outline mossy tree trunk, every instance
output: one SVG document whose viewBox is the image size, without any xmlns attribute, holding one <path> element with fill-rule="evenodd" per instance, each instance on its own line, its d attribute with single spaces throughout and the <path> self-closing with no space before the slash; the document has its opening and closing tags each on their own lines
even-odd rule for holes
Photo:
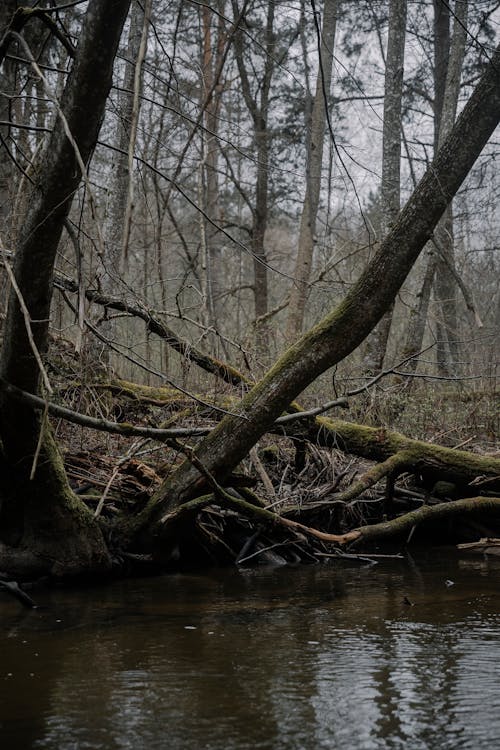
<svg viewBox="0 0 500 750">
<path fill-rule="evenodd" d="M 43 356 L 47 349 L 54 264 L 63 225 L 82 176 L 77 155 L 77 149 L 84 165 L 88 163 L 96 143 L 112 81 L 113 63 L 130 0 L 91 0 L 87 9 L 75 59 L 62 96 L 59 114 L 39 162 L 16 250 L 14 273 L 30 322 L 28 326 L 17 293 L 11 290 L 0 362 L 0 375 L 8 382 L 31 393 L 37 393 L 40 388 L 40 371 L 34 348 Z M 30 406 L 22 405 L 3 393 L 0 397 L 0 429 L 2 471 L 0 493 L 0 542 L 20 550 L 27 550 L 39 557 L 41 569 L 61 573 L 89 571 L 109 564 L 109 556 L 99 528 L 90 514 L 70 490 L 60 456 L 47 424 Z M 73 145 L 67 137 L 66 126 L 74 141 Z M 33 341 L 29 340 L 28 327 L 32 333 Z"/>
<path fill-rule="evenodd" d="M 340 361 L 354 350 L 375 326 L 391 303 L 447 206 L 461 185 L 500 120 L 500 46 L 496 51 L 460 117 L 373 259 L 344 300 L 319 323 L 288 349 L 258 384 L 244 397 L 239 406 L 239 416 L 227 416 L 210 435 L 199 443 L 195 451 L 196 463 L 201 464 L 218 480 L 227 476 L 295 397 L 320 374 Z M 137 520 L 137 526 L 157 537 L 160 556 L 164 545 L 163 534 L 165 515 L 200 492 L 204 479 L 192 462 L 185 461 L 162 486 Z"/>
</svg>

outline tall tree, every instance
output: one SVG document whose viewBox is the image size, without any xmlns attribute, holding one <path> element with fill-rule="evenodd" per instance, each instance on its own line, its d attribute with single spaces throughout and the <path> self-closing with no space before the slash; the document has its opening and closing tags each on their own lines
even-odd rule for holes
<svg viewBox="0 0 500 750">
<path fill-rule="evenodd" d="M 143 63 L 146 52 L 149 15 L 151 0 L 143 5 L 135 0 L 131 10 L 128 37 L 125 53 L 125 67 L 118 97 L 117 123 L 115 133 L 115 150 L 108 183 L 105 219 L 103 226 L 103 244 L 99 254 L 96 275 L 97 284 L 103 293 L 112 296 L 119 294 L 121 273 L 128 250 L 130 227 L 132 220 L 133 201 L 131 199 L 134 176 L 132 160 L 140 108 L 140 95 L 142 88 Z M 109 348 L 99 339 L 92 337 L 86 349 L 87 366 L 109 368 Z M 115 327 L 112 320 L 106 317 L 101 322 L 100 331 L 106 339 L 115 339 Z"/>
<path fill-rule="evenodd" d="M 218 136 L 223 89 L 222 68 L 226 52 L 226 35 L 224 19 L 226 0 L 218 0 L 215 11 L 205 4 L 199 8 L 202 33 L 200 102 L 202 106 L 206 102 L 204 109 L 204 128 L 201 132 L 202 146 L 202 159 L 200 165 L 202 172 L 200 183 L 201 192 L 200 200 L 205 212 L 200 217 L 202 233 L 202 265 L 204 269 L 205 305 L 208 314 L 206 323 L 218 330 L 222 320 L 224 281 L 225 276 L 220 241 L 217 228 L 220 222 L 219 159 Z"/>
<path fill-rule="evenodd" d="M 10 220 L 9 207 L 12 197 L 13 177 L 14 173 L 13 162 L 7 153 L 11 151 L 10 139 L 11 129 L 8 124 L 0 124 L 0 225 L 2 229 L 4 241 L 10 244 L 10 232 L 8 226 Z M 10 123 L 13 119 L 11 115 L 15 86 L 15 67 L 12 60 L 8 59 L 3 62 L 0 74 L 0 123 Z M 16 8 L 17 3 L 13 0 L 6 0 L 0 7 L 0 35 L 7 28 Z M 7 276 L 4 270 L 0 267 L 0 320 L 0 329 L 6 309 L 5 302 L 7 298 Z"/>
<path fill-rule="evenodd" d="M 456 354 L 454 342 L 456 340 L 455 279 L 450 282 L 450 271 L 454 264 L 453 249 L 453 221 L 451 203 L 447 208 L 434 233 L 434 240 L 429 245 L 428 257 L 420 290 L 417 296 L 416 304 L 411 311 L 403 353 L 406 358 L 415 355 L 421 350 L 432 290 L 439 268 L 440 280 L 438 284 L 440 290 L 443 320 L 445 324 L 441 329 L 438 358 L 442 372 L 446 372 L 446 342 L 450 341 L 451 351 Z M 468 4 L 467 0 L 456 0 L 452 39 L 450 46 L 448 33 L 449 9 L 439 2 L 435 7 L 435 32 L 437 39 L 434 46 L 434 139 L 436 151 L 446 139 L 453 126 L 456 116 L 467 34 L 467 24 Z M 418 361 L 414 358 L 408 365 L 408 370 L 415 370 Z"/>
<path fill-rule="evenodd" d="M 252 119 L 256 167 L 255 198 L 252 210 L 251 247 L 253 258 L 253 282 L 254 312 L 256 323 L 256 348 L 260 359 L 266 355 L 268 336 L 266 324 L 259 322 L 268 311 L 269 299 L 267 261 L 265 239 L 269 215 L 269 162 L 271 131 L 269 117 L 271 87 L 276 64 L 275 39 L 274 23 L 275 19 L 275 2 L 268 2 L 266 11 L 263 50 L 264 56 L 262 72 L 253 91 L 249 67 L 254 65 L 252 59 L 245 61 L 245 35 L 241 27 L 235 35 L 234 44 L 237 65 L 245 104 Z M 233 0 L 233 13 L 235 18 L 240 15 L 237 0 Z"/>
<path fill-rule="evenodd" d="M 312 109 L 311 120 L 307 125 L 309 131 L 306 173 L 306 189 L 300 222 L 298 243 L 293 282 L 290 295 L 286 328 L 286 337 L 288 341 L 295 339 L 302 332 L 306 301 L 308 296 L 309 282 L 313 258 L 317 216 L 320 196 L 324 139 L 327 122 L 327 110 L 331 84 L 335 34 L 340 0 L 324 0 L 322 29 L 318 36 L 318 69 L 315 95 Z"/>
<path fill-rule="evenodd" d="M 382 158 L 382 178 L 380 191 L 381 217 L 379 232 L 382 240 L 400 209 L 400 187 L 402 100 L 407 11 L 407 0 L 389 0 L 389 20 L 385 75 Z M 393 316 L 393 306 L 391 306 L 367 340 L 364 361 L 364 369 L 367 374 L 374 375 L 382 370 Z"/>
<path fill-rule="evenodd" d="M 12 177 L 14 172 L 12 159 L 7 156 L 12 147 L 9 143 L 11 139 L 11 128 L 8 123 L 13 121 L 12 113 L 15 90 L 15 65 L 13 60 L 7 58 L 3 62 L 0 74 L 0 151 L 2 155 L 0 161 L 0 222 L 5 231 L 9 217 L 9 205 L 11 197 Z M 6 30 L 17 6 L 17 2 L 13 0 L 7 0 L 0 5 L 0 35 Z"/>
<path fill-rule="evenodd" d="M 113 63 L 130 0 L 90 0 L 85 16 L 74 64 L 66 83 L 54 125 L 38 163 L 27 211 L 17 243 L 14 270 L 16 285 L 11 291 L 0 359 L 0 376 L 2 381 L 32 393 L 40 392 L 41 358 L 47 351 L 54 262 L 64 223 L 68 215 L 73 197 L 95 147 L 112 81 Z M 100 530 L 89 512 L 70 490 L 60 457 L 46 419 L 28 406 L 17 403 L 4 391 L 0 396 L 0 502 L 0 538 L 2 542 L 18 549 L 28 549 L 37 556 L 39 564 L 47 570 L 63 572 L 87 570 L 106 565 L 109 560 Z"/>
<path fill-rule="evenodd" d="M 29 166 L 29 161 L 33 154 L 32 144 L 36 139 L 27 137 L 27 131 L 16 128 L 33 123 L 42 130 L 45 125 L 44 112 L 44 95 L 36 78 L 30 75 L 30 68 L 23 62 L 26 58 L 26 51 L 17 39 L 12 40 L 5 39 L 6 46 L 2 58 L 0 73 L 0 224 L 3 240 L 8 246 L 12 246 L 18 218 L 10 208 L 16 201 L 22 170 Z M 23 14 L 21 3 L 14 0 L 6 0 L 0 4 L 0 44 L 3 44 L 2 36 L 12 20 L 14 27 L 23 29 L 23 38 L 33 56 L 38 60 L 46 60 L 52 47 L 52 36 L 48 35 L 47 28 L 39 17 L 35 16 L 26 23 L 27 15 Z M 0 328 L 6 309 L 7 295 L 7 277 L 4 270 L 0 267 Z M 36 11 L 41 14 L 48 0 L 44 0 L 37 4 Z M 21 92 L 29 94 L 22 99 Z"/>
<path fill-rule="evenodd" d="M 457 299 L 457 285 L 454 271 L 455 262 L 453 222 L 453 208 L 451 203 L 435 231 L 436 256 L 437 260 L 434 287 L 435 297 L 440 309 L 437 334 L 437 358 L 438 372 L 446 377 L 458 366 L 459 358 L 458 346 Z M 443 97 L 438 125 L 438 147 L 447 136 L 453 125 L 456 114 L 467 35 L 468 0 L 455 0 L 453 34 L 446 71 Z"/>
</svg>

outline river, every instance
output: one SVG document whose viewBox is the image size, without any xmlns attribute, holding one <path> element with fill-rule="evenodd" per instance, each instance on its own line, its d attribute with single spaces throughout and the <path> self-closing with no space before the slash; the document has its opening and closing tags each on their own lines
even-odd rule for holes
<svg viewBox="0 0 500 750">
<path fill-rule="evenodd" d="M 14 599 L 0 594 L 0 746 L 6 750 L 112 750 L 116 749 L 223 750 L 338 750 L 500 748 L 500 558 L 459 558 L 455 553 L 435 550 L 412 557 L 380 561 L 376 566 L 334 561 L 320 566 L 220 570 L 120 581 L 103 586 L 80 589 L 41 589 L 32 593 L 41 608 L 27 611 Z"/>
</svg>

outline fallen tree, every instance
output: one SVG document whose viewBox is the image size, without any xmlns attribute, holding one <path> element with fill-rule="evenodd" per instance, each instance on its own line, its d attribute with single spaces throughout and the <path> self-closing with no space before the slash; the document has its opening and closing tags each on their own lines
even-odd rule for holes
<svg viewBox="0 0 500 750">
<path fill-rule="evenodd" d="M 404 472 L 418 475 L 423 487 L 432 489 L 434 484 L 445 482 L 452 485 L 454 495 L 474 494 L 479 486 L 490 492 L 500 491 L 500 459 L 446 447 L 415 439 L 382 427 L 371 427 L 333 418 L 311 417 L 309 412 L 296 412 L 279 418 L 270 427 L 268 432 L 328 448 L 336 448 L 347 454 L 377 462 L 376 466 L 369 470 L 340 497 L 335 494 L 335 500 L 348 501 L 358 496 L 381 480 L 386 478 L 393 482 Z M 127 421 L 115 422 L 108 419 L 91 417 L 27 393 L 8 384 L 0 377 L 0 389 L 19 402 L 28 404 L 41 411 L 46 411 L 51 415 L 88 428 L 127 437 L 141 437 L 172 444 L 182 452 L 178 440 L 210 434 L 213 428 L 208 425 L 185 427 L 178 424 L 188 415 L 194 417 L 198 404 L 194 399 L 186 411 L 186 397 L 181 400 L 179 418 L 175 414 L 167 420 L 174 426 L 162 427 L 134 425 Z M 106 387 L 115 393 L 116 398 L 138 400 L 142 405 L 171 406 L 177 393 L 171 389 L 151 387 L 118 380 L 106 385 L 99 383 L 99 388 Z M 214 405 L 213 418 L 220 418 L 220 412 Z M 232 400 L 230 404 L 233 409 L 236 402 Z M 317 505 L 327 504 L 327 499 Z"/>
<path fill-rule="evenodd" d="M 218 481 L 222 481 L 235 467 L 303 389 L 320 374 L 343 359 L 359 345 L 378 322 L 394 298 L 445 209 L 461 185 L 500 120 L 500 50 L 499 46 L 451 132 L 374 257 L 344 300 L 332 312 L 288 349 L 259 383 L 249 391 L 239 404 L 239 416 L 228 416 L 195 448 L 196 462 Z M 156 554 L 161 558 L 163 554 L 170 555 L 169 546 L 172 541 L 166 520 L 176 508 L 194 498 L 204 487 L 204 478 L 192 460 L 187 460 L 164 483 L 134 524 L 133 532 L 156 541 Z"/>
<path fill-rule="evenodd" d="M 427 505 L 393 519 L 376 524 L 367 525 L 354 529 L 346 534 L 332 535 L 332 541 L 342 545 L 387 540 L 403 535 L 409 535 L 417 527 L 427 522 L 446 519 L 461 516 L 479 516 L 483 518 L 493 515 L 498 519 L 500 515 L 500 497 L 480 497 L 465 498 L 452 502 L 439 504 L 431 506 Z"/>
</svg>

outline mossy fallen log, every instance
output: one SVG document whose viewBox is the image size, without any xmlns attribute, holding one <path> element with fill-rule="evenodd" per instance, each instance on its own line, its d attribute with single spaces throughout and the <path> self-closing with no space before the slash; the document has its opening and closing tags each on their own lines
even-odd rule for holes
<svg viewBox="0 0 500 750">
<path fill-rule="evenodd" d="M 436 521 L 458 516 L 485 516 L 492 515 L 500 517 L 500 497 L 472 497 L 435 505 L 426 505 L 390 520 L 375 524 L 362 526 L 344 534 L 334 535 L 334 541 L 341 545 L 384 541 L 412 533 L 413 529 L 427 522 Z"/>
<path fill-rule="evenodd" d="M 346 453 L 377 462 L 387 462 L 385 472 L 375 472 L 377 481 L 395 472 L 410 471 L 420 475 L 424 486 L 431 490 L 436 482 L 445 480 L 458 486 L 461 490 L 470 494 L 479 494 L 483 491 L 494 493 L 500 491 L 500 458 L 475 454 L 467 451 L 436 445 L 420 440 L 415 440 L 395 431 L 384 428 L 370 427 L 341 420 L 322 417 L 317 417 L 313 424 L 293 429 L 294 434 L 305 438 L 319 445 L 338 449 Z"/>
</svg>

